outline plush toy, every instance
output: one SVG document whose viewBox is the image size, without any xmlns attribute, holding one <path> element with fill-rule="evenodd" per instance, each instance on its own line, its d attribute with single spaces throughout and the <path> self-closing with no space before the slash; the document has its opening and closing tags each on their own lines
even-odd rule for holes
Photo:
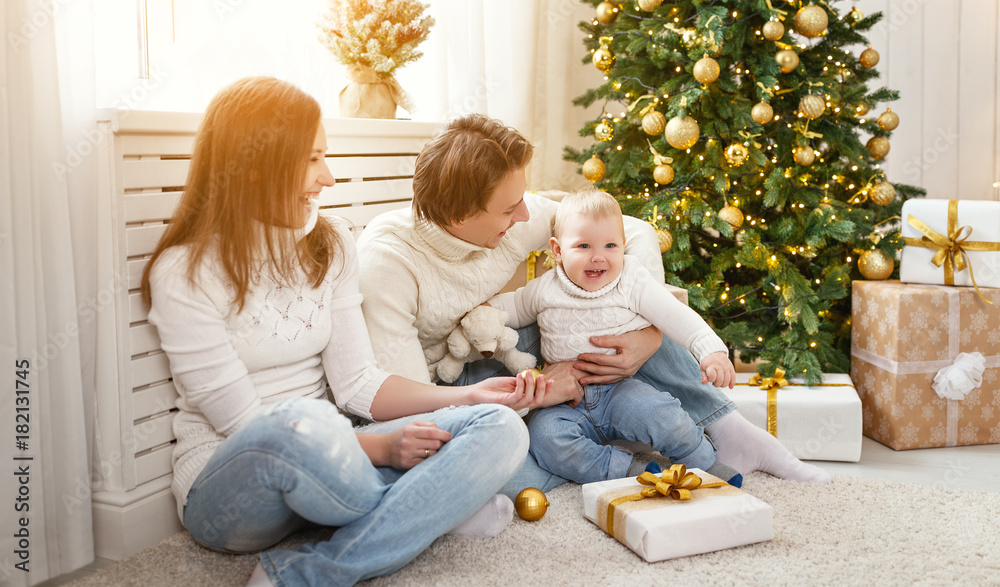
<svg viewBox="0 0 1000 587">
<path fill-rule="evenodd" d="M 505 326 L 505 314 L 494 307 L 481 305 L 469 312 L 447 338 L 448 352 L 437 365 L 437 375 L 443 381 L 449 383 L 454 382 L 461 373 L 464 364 L 483 358 L 494 358 L 502 362 L 511 373 L 516 374 L 524 370 L 534 368 L 537 362 L 532 354 L 515 349 L 518 339 L 516 331 Z"/>
</svg>

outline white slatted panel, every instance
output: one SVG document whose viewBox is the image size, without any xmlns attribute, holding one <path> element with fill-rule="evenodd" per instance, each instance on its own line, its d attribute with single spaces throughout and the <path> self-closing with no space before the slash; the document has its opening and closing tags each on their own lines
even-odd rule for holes
<svg viewBox="0 0 1000 587">
<path fill-rule="evenodd" d="M 921 120 L 925 101 L 924 94 L 920 89 L 923 83 L 924 53 L 920 36 L 897 34 L 892 34 L 888 37 L 886 54 L 890 64 L 883 76 L 888 82 L 888 87 L 901 91 L 901 99 L 888 105 L 900 118 L 900 125 L 893 133 L 891 141 L 891 155 L 884 166 L 891 180 L 918 186 L 923 184 L 924 169 L 922 158 L 923 145 Z M 901 29 L 901 23 L 909 22 L 914 30 L 923 30 L 923 12 L 919 6 L 915 7 L 894 3 L 887 8 L 888 32 Z M 876 115 L 884 111 L 880 108 Z"/>
<path fill-rule="evenodd" d="M 178 396 L 173 384 L 169 382 L 165 382 L 136 390 L 133 394 L 133 415 L 135 420 L 141 420 L 151 416 L 169 411 L 175 407 L 175 402 Z"/>
<path fill-rule="evenodd" d="M 172 472 L 172 454 L 173 444 L 164 444 L 145 453 L 136 456 L 135 463 L 137 484 L 142 484 Z"/>
<path fill-rule="evenodd" d="M 933 19 L 925 21 L 923 41 L 926 59 L 923 91 L 925 96 L 923 117 L 924 135 L 924 187 L 931 198 L 958 198 L 959 155 L 956 136 L 959 128 L 958 109 L 960 89 L 958 71 L 960 33 L 957 6 L 952 0 L 927 0 L 925 14 L 935 15 Z"/>
<path fill-rule="evenodd" d="M 963 199 L 990 199 L 992 195 L 996 154 L 991 152 L 990 145 L 994 144 L 997 122 L 995 118 L 997 63 L 996 51 L 988 52 L 984 39 L 997 39 L 997 0 L 963 0 L 959 4 L 960 8 L 959 25 L 959 51 L 958 152 L 960 156 L 956 197 Z"/>
<path fill-rule="evenodd" d="M 135 448 L 135 452 L 139 453 L 164 444 L 170 442 L 173 438 L 172 428 L 171 424 L 172 418 L 172 413 L 166 413 L 142 421 L 136 422 L 134 428 Z"/>
<path fill-rule="evenodd" d="M 131 365 L 133 389 L 136 388 L 168 380 L 171 376 L 169 368 L 169 362 L 165 354 L 161 352 L 156 354 L 141 357 L 131 360 Z"/>
</svg>

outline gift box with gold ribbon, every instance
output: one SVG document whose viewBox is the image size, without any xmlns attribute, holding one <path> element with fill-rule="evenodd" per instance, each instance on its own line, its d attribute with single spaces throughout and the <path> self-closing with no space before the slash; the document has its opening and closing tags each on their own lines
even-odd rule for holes
<svg viewBox="0 0 1000 587">
<path fill-rule="evenodd" d="M 1000 289 L 980 287 L 978 293 L 974 288 L 908 284 L 897 281 L 854 281 L 852 285 L 852 376 L 862 402 L 864 434 L 897 450 L 919 448 L 1000 443 Z"/>
<path fill-rule="evenodd" d="M 786 380 L 780 368 L 775 377 L 765 378 L 747 373 L 737 373 L 735 389 L 722 389 L 748 421 L 772 434 L 798 458 L 809 460 L 843 461 L 856 462 L 860 459 L 862 440 L 862 405 L 849 374 L 823 374 L 822 383 L 810 387 L 795 379 Z"/>
<path fill-rule="evenodd" d="M 653 562 L 715 551 L 773 539 L 773 510 L 767 503 L 698 469 L 687 470 L 683 465 L 674 465 L 660 475 L 645 472 L 637 478 L 625 478 L 586 484 L 582 486 L 585 517 L 647 561 Z"/>
<path fill-rule="evenodd" d="M 1000 284 L 1000 201 L 911 199 L 904 202 L 902 210 L 901 235 L 904 241 L 901 257 L 900 282 L 913 283 L 999 288 Z"/>
</svg>

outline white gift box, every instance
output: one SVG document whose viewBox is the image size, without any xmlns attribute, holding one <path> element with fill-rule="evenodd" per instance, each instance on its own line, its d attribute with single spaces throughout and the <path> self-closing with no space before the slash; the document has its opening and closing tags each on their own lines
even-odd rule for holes
<svg viewBox="0 0 1000 587">
<path fill-rule="evenodd" d="M 773 539 L 773 510 L 768 504 L 726 483 L 723 487 L 697 489 L 692 492 L 692 499 L 686 501 L 660 496 L 625 502 L 615 506 L 612 516 L 614 537 L 649 562 L 653 562 L 720 550 Z M 645 487 L 632 478 L 623 478 L 582 485 L 585 517 L 607 532 L 608 504 L 616 499 L 638 493 Z M 689 469 L 706 483 L 717 482 L 721 480 L 698 469 Z"/>
<path fill-rule="evenodd" d="M 862 404 L 848 374 L 823 374 L 823 384 L 810 387 L 793 379 L 776 391 L 776 438 L 798 459 L 858 462 L 860 458 L 862 442 Z M 735 389 L 721 389 L 736 405 L 740 413 L 754 425 L 767 430 L 768 392 L 748 383 L 753 374 L 737 372 Z"/>
<path fill-rule="evenodd" d="M 989 243 L 992 248 L 1000 248 L 1000 201 L 911 199 L 904 202 L 901 214 L 901 235 L 905 240 L 901 255 L 900 280 L 905 283 L 918 283 L 942 285 L 972 286 L 974 276 L 976 286 L 1000 288 L 1000 251 L 972 250 L 984 247 L 975 243 Z M 926 248 L 915 243 L 921 242 L 936 247 L 923 237 L 928 236 L 910 222 L 911 216 L 946 241 L 950 238 L 960 241 L 964 239 L 965 259 L 972 270 L 948 267 L 949 260 L 938 266 L 933 261 L 940 248 Z M 961 227 L 970 227 L 963 231 L 957 232 Z M 961 253 L 955 252 L 955 257 L 960 257 Z M 939 260 L 947 255 L 941 254 Z"/>
</svg>

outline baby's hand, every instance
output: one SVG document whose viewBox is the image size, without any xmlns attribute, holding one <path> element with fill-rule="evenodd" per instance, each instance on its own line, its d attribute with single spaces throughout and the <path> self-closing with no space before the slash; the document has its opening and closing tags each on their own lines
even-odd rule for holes
<svg viewBox="0 0 1000 587">
<path fill-rule="evenodd" d="M 701 362 L 700 367 L 703 374 L 702 384 L 711 382 L 715 387 L 727 387 L 731 389 L 735 387 L 735 370 L 733 364 L 728 358 L 727 354 L 723 352 L 717 352 L 707 355 Z"/>
</svg>

